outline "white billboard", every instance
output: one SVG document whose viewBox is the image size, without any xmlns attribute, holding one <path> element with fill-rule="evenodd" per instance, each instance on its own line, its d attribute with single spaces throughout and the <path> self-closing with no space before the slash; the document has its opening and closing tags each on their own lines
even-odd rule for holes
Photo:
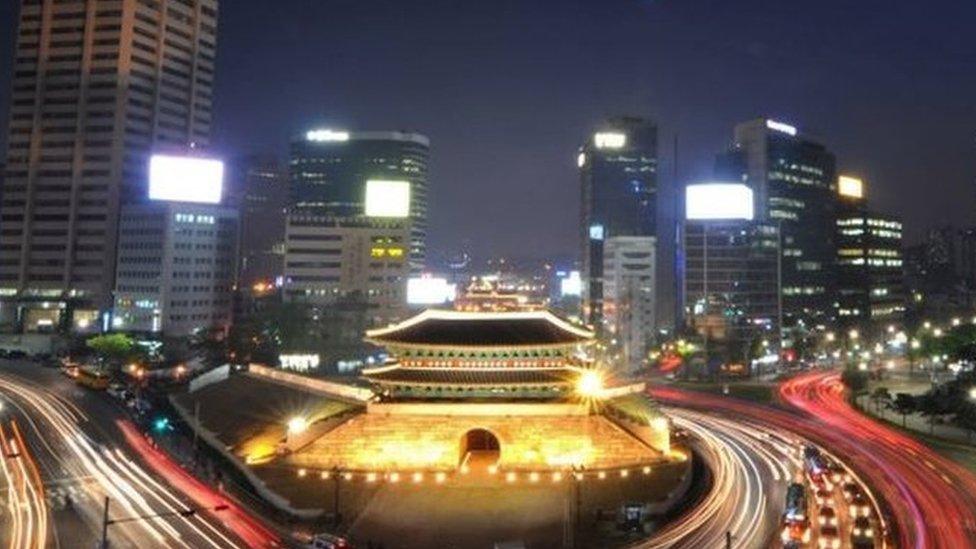
<svg viewBox="0 0 976 549">
<path fill-rule="evenodd" d="M 448 283 L 446 279 L 442 278 L 426 277 L 412 278 L 408 279 L 407 288 L 407 303 L 413 305 L 439 305 L 454 301 L 456 294 L 456 285 Z"/>
<path fill-rule="evenodd" d="M 840 175 L 838 179 L 838 193 L 843 196 L 860 199 L 864 197 L 864 185 L 862 179 L 844 175 Z"/>
<path fill-rule="evenodd" d="M 149 171 L 149 199 L 156 200 L 215 204 L 221 202 L 224 168 L 224 163 L 219 160 L 203 158 L 161 155 L 157 154 L 151 157 Z"/>
<path fill-rule="evenodd" d="M 565 277 L 560 279 L 560 293 L 562 297 L 572 296 L 577 297 L 582 296 L 582 283 L 581 276 L 579 271 L 572 271 Z"/>
<path fill-rule="evenodd" d="M 410 212 L 410 183 L 406 181 L 378 180 L 368 180 L 366 184 L 365 203 L 365 215 L 369 217 L 392 217 L 399 218 L 408 217 Z"/>
<path fill-rule="evenodd" d="M 686 219 L 691 220 L 752 220 L 754 216 L 754 202 L 752 189 L 742 183 L 705 183 L 689 185 L 686 189 Z"/>
</svg>

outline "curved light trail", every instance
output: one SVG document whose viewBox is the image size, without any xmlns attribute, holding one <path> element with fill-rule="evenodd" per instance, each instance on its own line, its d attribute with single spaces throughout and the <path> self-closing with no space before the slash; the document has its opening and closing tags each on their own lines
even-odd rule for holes
<svg viewBox="0 0 976 549">
<path fill-rule="evenodd" d="M 695 436 L 697 452 L 711 470 L 712 488 L 695 507 L 640 546 L 657 549 L 676 547 L 724 547 L 727 531 L 732 534 L 733 548 L 765 547 L 779 532 L 781 501 L 786 485 L 801 470 L 797 450 L 802 442 L 791 434 L 753 424 L 729 420 L 710 414 L 668 407 L 665 412 L 673 418 L 675 425 Z"/>
<path fill-rule="evenodd" d="M 785 402 L 808 414 L 818 422 L 817 433 L 847 447 L 850 456 L 857 462 L 858 468 L 883 495 L 890 505 L 897 521 L 899 546 L 921 548 L 956 548 L 976 546 L 976 476 L 954 462 L 941 456 L 923 444 L 858 412 L 848 404 L 845 390 L 838 373 L 820 372 L 797 377 L 781 385 L 780 396 Z"/>
<path fill-rule="evenodd" d="M 129 443 L 143 442 L 134 448 L 154 470 L 160 467 L 165 483 L 161 482 L 120 449 L 110 448 L 96 442 L 86 430 L 92 426 L 85 413 L 72 404 L 40 386 L 14 376 L 2 376 L 0 380 L 0 392 L 31 428 L 27 434 L 51 459 L 46 468 L 46 476 L 76 484 L 87 497 L 74 506 L 85 521 L 94 526 L 99 524 L 102 504 L 106 496 L 110 498 L 112 518 L 165 514 L 172 516 L 115 524 L 110 527 L 110 537 L 128 540 L 132 546 L 183 547 L 187 548 L 266 547 L 281 546 L 278 537 L 236 506 L 224 501 L 229 506 L 224 516 L 205 511 L 181 517 L 179 512 L 191 506 L 212 507 L 218 504 L 216 493 L 180 469 L 181 476 L 176 475 L 174 462 L 164 460 L 161 453 L 148 453 L 146 441 L 129 426 L 121 425 Z M 23 530 L 22 539 L 36 540 L 41 534 L 36 530 Z M 190 493 L 180 491 L 192 488 Z"/>
<path fill-rule="evenodd" d="M 882 506 L 869 479 L 851 456 L 849 445 L 842 445 L 843 436 L 833 432 L 824 437 L 824 426 L 780 409 L 716 395 L 656 386 L 649 392 L 656 400 L 681 408 L 666 408 L 680 426 L 687 429 L 703 441 L 706 448 L 701 454 L 714 472 L 740 469 L 734 480 L 735 488 L 722 487 L 728 482 L 716 480 L 715 487 L 698 506 L 659 534 L 671 536 L 665 540 L 673 547 L 725 547 L 725 531 L 733 533 L 733 547 L 747 549 L 757 547 L 776 546 L 776 537 L 770 533 L 779 531 L 786 484 L 801 477 L 802 465 L 799 459 L 799 449 L 811 441 L 821 446 L 829 457 L 843 466 L 865 490 L 872 503 L 875 516 L 883 517 Z M 755 513 L 756 499 L 751 493 L 757 485 L 767 496 L 765 511 L 761 516 Z M 669 547 L 655 536 L 644 547 Z M 706 449 L 714 440 L 725 443 L 712 450 Z M 744 472 L 756 470 L 761 473 L 758 477 Z M 881 530 L 887 528 L 882 519 Z M 668 534 L 672 530 L 682 535 Z M 696 424 L 689 428 L 688 421 Z M 733 460 L 733 465 L 723 462 Z"/>
</svg>

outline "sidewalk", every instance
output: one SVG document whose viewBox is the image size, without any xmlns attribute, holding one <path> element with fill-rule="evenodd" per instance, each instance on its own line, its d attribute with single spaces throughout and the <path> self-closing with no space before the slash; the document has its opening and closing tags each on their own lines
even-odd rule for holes
<svg viewBox="0 0 976 549">
<path fill-rule="evenodd" d="M 858 400 L 859 407 L 866 414 L 885 420 L 909 430 L 928 436 L 935 436 L 951 442 L 967 445 L 973 445 L 976 449 L 976 438 L 971 431 L 949 424 L 939 424 L 931 425 L 928 417 L 918 414 L 909 414 L 903 419 L 901 415 L 889 409 L 881 402 L 877 408 L 869 395 L 878 387 L 887 387 L 893 399 L 899 393 L 906 393 L 914 395 L 923 394 L 931 388 L 931 383 L 924 379 L 890 378 L 885 380 L 869 382 L 868 395 L 861 396 Z"/>
</svg>

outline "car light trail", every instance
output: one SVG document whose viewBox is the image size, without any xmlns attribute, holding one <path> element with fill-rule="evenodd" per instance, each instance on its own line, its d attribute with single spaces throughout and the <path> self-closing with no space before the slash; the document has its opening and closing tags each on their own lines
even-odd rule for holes
<svg viewBox="0 0 976 549">
<path fill-rule="evenodd" d="M 941 456 L 923 444 L 860 413 L 848 404 L 845 389 L 838 373 L 821 372 L 800 376 L 782 384 L 779 394 L 784 401 L 816 418 L 822 425 L 821 431 L 831 433 L 849 445 L 862 465 L 859 469 L 876 486 L 882 489 L 897 518 L 900 546 L 922 548 L 945 548 L 972 547 L 976 541 L 976 476 L 954 462 Z"/>
<path fill-rule="evenodd" d="M 722 488 L 718 483 L 698 506 L 660 533 L 665 534 L 677 527 L 683 536 L 663 539 L 677 547 L 724 547 L 726 530 L 732 532 L 734 547 L 747 548 L 774 545 L 768 529 L 780 531 L 781 497 L 771 495 L 785 493 L 786 484 L 799 478 L 803 468 L 798 451 L 808 441 L 820 441 L 818 437 L 810 436 L 818 431 L 809 427 L 809 421 L 778 409 L 720 396 L 656 386 L 650 394 L 660 401 L 681 407 L 667 410 L 679 426 L 691 432 L 700 440 L 707 441 L 701 451 L 703 458 L 715 472 L 731 467 L 723 461 L 734 459 L 743 470 L 760 472 L 759 478 L 742 475 L 735 481 L 740 487 L 734 490 Z M 881 516 L 881 508 L 874 495 L 853 469 L 849 455 L 832 445 L 832 451 L 826 453 L 851 473 L 869 496 L 873 504 L 875 515 Z M 763 516 L 751 513 L 757 501 L 744 486 L 752 484 L 768 496 Z M 668 543 L 658 543 L 655 535 L 645 547 L 667 547 Z M 715 439 L 724 440 L 723 448 L 708 449 Z M 708 529 L 710 534 L 700 537 L 695 531 L 702 528 Z M 765 523 L 766 531 L 755 525 Z"/>
<path fill-rule="evenodd" d="M 45 501 L 43 485 L 32 457 L 14 420 L 9 423 L 9 431 L 0 423 L 0 448 L 3 452 L 2 469 L 4 483 L 6 487 L 8 516 L 10 522 L 8 535 L 10 549 L 40 549 L 46 547 L 49 524 L 49 512 Z"/>
<path fill-rule="evenodd" d="M 107 495 L 111 501 L 111 509 L 123 516 L 152 515 L 187 509 L 187 497 L 194 502 L 216 501 L 219 496 L 208 487 L 195 479 L 162 454 L 150 448 L 154 453 L 145 453 L 145 448 L 135 448 L 146 461 L 167 482 L 159 482 L 140 464 L 127 458 L 123 450 L 108 448 L 94 441 L 84 429 L 92 427 L 85 413 L 76 406 L 41 387 L 13 376 L 0 377 L 0 389 L 7 397 L 6 401 L 25 418 L 28 429 L 23 435 L 16 431 L 13 441 L 28 435 L 56 460 L 57 467 L 48 467 L 50 475 L 58 475 L 60 480 L 74 481 L 86 496 L 74 507 L 93 529 L 98 526 L 102 502 Z M 117 524 L 111 527 L 111 535 L 129 540 L 138 546 L 181 547 L 278 547 L 278 537 L 238 507 L 231 505 L 226 518 L 197 513 L 190 516 L 170 516 Z M 46 513 L 43 517 L 36 512 L 29 517 L 22 515 L 9 527 L 18 540 L 37 539 L 38 522 L 43 520 L 45 533 L 48 527 Z M 31 461 L 25 461 L 23 473 L 11 467 L 8 460 L 2 472 L 7 483 L 20 478 L 40 478 L 32 470 Z M 37 483 L 33 497 L 29 490 L 18 492 L 16 505 L 8 500 L 6 509 L 21 509 L 30 497 L 44 505 L 43 490 Z M 130 424 L 122 430 L 126 440 L 136 440 L 148 445 Z M 4 446 L 11 444 L 2 437 Z"/>
</svg>

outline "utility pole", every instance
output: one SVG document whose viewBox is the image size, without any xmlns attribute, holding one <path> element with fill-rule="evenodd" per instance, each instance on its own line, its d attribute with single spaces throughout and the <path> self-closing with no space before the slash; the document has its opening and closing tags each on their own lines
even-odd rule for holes
<svg viewBox="0 0 976 549">
<path fill-rule="evenodd" d="M 338 528 L 341 522 L 339 511 L 340 507 L 339 499 L 340 497 L 340 475 L 341 471 L 338 466 L 334 466 L 332 471 L 334 476 L 333 513 L 333 518 L 334 528 Z"/>
<path fill-rule="evenodd" d="M 196 462 L 198 451 L 198 435 L 200 428 L 200 421 L 199 417 L 200 413 L 200 401 L 201 400 L 197 399 L 194 404 L 194 418 L 193 441 L 193 450 L 194 462 Z"/>
<path fill-rule="evenodd" d="M 110 500 L 107 495 L 104 500 L 104 504 L 102 526 L 100 549 L 108 549 L 108 544 L 107 533 L 109 522 L 109 510 Z"/>
<path fill-rule="evenodd" d="M 731 549 L 732 547 L 732 535 L 731 531 L 727 531 L 725 536 L 726 540 L 726 541 L 725 545 L 726 549 Z"/>
</svg>

